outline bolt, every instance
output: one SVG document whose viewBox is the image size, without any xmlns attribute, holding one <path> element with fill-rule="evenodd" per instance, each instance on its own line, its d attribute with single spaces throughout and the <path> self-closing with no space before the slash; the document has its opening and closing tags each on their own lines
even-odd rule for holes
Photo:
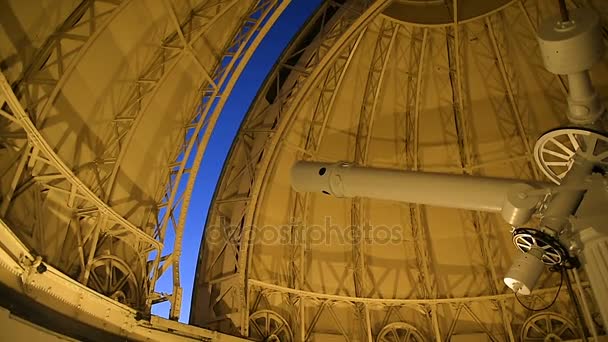
<svg viewBox="0 0 608 342">
<path fill-rule="evenodd" d="M 47 271 L 47 267 L 42 263 L 41 263 L 36 267 L 36 271 L 41 274 Z"/>
</svg>

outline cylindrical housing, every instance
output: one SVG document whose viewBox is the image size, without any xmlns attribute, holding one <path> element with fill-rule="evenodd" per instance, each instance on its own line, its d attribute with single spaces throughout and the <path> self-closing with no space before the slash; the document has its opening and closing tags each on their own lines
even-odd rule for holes
<svg viewBox="0 0 608 342">
<path fill-rule="evenodd" d="M 594 123 L 600 116 L 605 111 L 597 92 L 594 88 L 588 72 L 588 70 L 568 75 L 569 88 L 568 103 L 568 118 L 572 123 L 585 125 Z"/>
<path fill-rule="evenodd" d="M 575 73 L 568 74 L 569 92 L 569 96 L 576 99 L 582 99 L 587 98 L 595 94 L 596 92 L 594 88 L 588 71 L 587 70 Z"/>
<path fill-rule="evenodd" d="M 531 253 L 520 253 L 504 277 L 504 283 L 516 293 L 525 295 L 529 295 L 534 287 L 537 281 L 544 269 L 544 263 L 536 256 Z"/>
<path fill-rule="evenodd" d="M 541 220 L 541 225 L 552 230 L 557 233 L 561 231 L 569 222 L 570 216 L 575 213 L 584 195 L 585 190 L 567 190 L 558 192 L 552 196 Z M 593 163 L 587 161 L 581 158 L 575 158 L 573 164 L 568 173 L 562 181 L 561 185 L 570 185 L 574 186 L 583 183 L 586 178 L 591 174 L 593 167 Z"/>
<path fill-rule="evenodd" d="M 505 179 L 459 175 L 405 171 L 397 170 L 361 167 L 357 167 L 347 163 L 336 164 L 300 161 L 292 167 L 292 187 L 299 192 L 320 192 L 338 197 L 362 197 L 407 202 L 442 207 L 456 208 L 492 212 L 501 212 L 508 193 L 515 184 L 526 184 L 521 180 Z M 530 183 L 534 189 L 546 185 L 541 183 Z"/>
<path fill-rule="evenodd" d="M 588 70 L 597 62 L 602 58 L 604 48 L 602 40 L 600 21 L 598 16 L 593 10 L 585 8 L 580 8 L 570 11 L 570 22 L 562 22 L 560 16 L 552 17 L 546 20 L 540 25 L 537 38 L 540 46 L 543 59 L 546 68 L 551 72 L 557 74 L 570 74 Z"/>
<path fill-rule="evenodd" d="M 534 187 L 528 184 L 522 184 L 514 184 L 508 192 L 501 211 L 501 215 L 506 222 L 513 226 L 520 226 L 529 221 L 536 210 L 540 200 L 540 198 L 533 196 L 529 196 L 527 193 L 535 189 Z"/>
</svg>

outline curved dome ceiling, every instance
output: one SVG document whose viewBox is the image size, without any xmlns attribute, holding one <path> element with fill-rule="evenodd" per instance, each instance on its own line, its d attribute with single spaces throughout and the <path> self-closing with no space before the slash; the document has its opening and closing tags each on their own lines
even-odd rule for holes
<svg viewBox="0 0 608 342">
<path fill-rule="evenodd" d="M 196 174 L 210 135 L 226 100 L 241 72 L 259 43 L 289 2 L 274 0 L 106 0 L 16 1 L 3 2 L 1 14 L 0 52 L 2 72 L 0 167 L 2 171 L 0 217 L 33 253 L 74 279 L 133 308 L 149 313 L 152 304 L 167 301 L 173 302 L 171 317 L 179 316 L 181 296 L 179 272 L 182 232 Z M 156 293 L 154 284 L 163 273 L 174 285 L 170 293 Z"/>
<path fill-rule="evenodd" d="M 381 340 L 395 336 L 420 340 L 477 339 L 513 340 L 553 316 L 529 315 L 501 282 L 515 252 L 508 226 L 496 215 L 367 199 L 340 199 L 318 194 L 296 194 L 290 187 L 290 168 L 297 160 L 346 161 L 373 167 L 545 180 L 533 162 L 531 147 L 542 132 L 566 124 L 565 81 L 544 70 L 534 33 L 542 19 L 557 12 L 555 3 L 541 0 L 501 1 L 393 1 L 342 0 L 325 2 L 279 60 L 244 120 L 227 162 L 209 214 L 199 260 L 190 322 L 228 333 L 256 338 L 274 336 L 282 340 Z M 194 183 L 209 137 L 236 80 L 261 40 L 290 1 L 270 0 L 91 0 L 29 1 L 11 0 L 0 11 L 1 104 L 0 163 L 0 230 L 8 226 L 32 253 L 82 284 L 140 311 L 148 312 L 152 304 L 170 300 L 173 318 L 177 318 L 180 300 L 179 259 L 182 233 Z M 563 291 L 552 309 L 568 337 L 576 337 L 572 307 Z M 547 272 L 529 305 L 541 306 L 552 301 L 559 278 Z M 600 94 L 608 94 L 608 65 L 605 59 L 590 71 Z M 606 33 L 608 8 L 603 0 L 568 1 L 568 7 L 591 6 L 599 13 Z M 153 286 L 161 275 L 173 278 L 173 293 L 157 293 Z M 19 286 L 21 280 L 0 262 L 0 276 Z M 63 303 L 75 317 L 73 303 Z M 583 273 L 583 291 L 589 290 Z"/>
<path fill-rule="evenodd" d="M 454 4 L 458 13 L 458 21 L 463 22 L 497 11 L 510 4 L 512 0 L 495 0 L 482 2 L 473 0 L 448 1 L 438 0 L 395 0 L 385 8 L 382 15 L 413 25 L 419 24 L 427 26 L 438 25 L 452 25 L 454 21 Z"/>
<path fill-rule="evenodd" d="M 538 180 L 547 181 L 534 162 L 533 149 L 537 138 L 546 131 L 567 124 L 566 81 L 544 69 L 535 35 L 541 19 L 558 14 L 557 2 L 531 1 L 457 1 L 455 22 L 452 1 L 352 1 L 326 3 L 286 51 L 253 104 L 232 147 L 208 217 L 195 286 L 190 322 L 225 332 L 253 337 L 270 336 L 273 329 L 296 340 L 334 341 L 349 340 L 381 340 L 389 332 L 409 332 L 426 340 L 508 340 L 518 337 L 531 314 L 520 306 L 502 280 L 516 252 L 509 227 L 499 215 L 362 198 L 344 199 L 317 193 L 295 193 L 290 186 L 290 169 L 297 160 L 346 161 L 371 167 Z M 561 279 L 547 271 L 533 297 L 536 307 L 550 302 Z M 608 60 L 604 59 L 590 71 L 600 94 L 608 94 Z M 564 320 L 575 320 L 568 299 L 562 292 L 551 311 L 561 312 Z M 598 11 L 606 28 L 608 6 L 600 0 L 585 3 Z M 572 0 L 570 8 L 582 5 Z"/>
</svg>

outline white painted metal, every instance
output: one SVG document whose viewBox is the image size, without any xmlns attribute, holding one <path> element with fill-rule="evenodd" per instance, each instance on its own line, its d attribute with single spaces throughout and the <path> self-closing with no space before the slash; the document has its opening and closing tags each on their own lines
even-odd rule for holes
<svg viewBox="0 0 608 342">
<path fill-rule="evenodd" d="M 568 100 L 569 110 L 568 117 L 570 121 L 576 124 L 594 124 L 603 113 L 605 109 L 599 98 L 598 94 L 593 87 L 588 71 L 595 64 L 601 60 L 604 52 L 604 44 L 602 40 L 601 28 L 599 16 L 594 10 L 587 8 L 578 8 L 570 12 L 571 21 L 562 22 L 557 16 L 544 20 L 538 31 L 538 38 L 545 66 L 549 71 L 555 74 L 568 74 L 569 92 Z"/>
<path fill-rule="evenodd" d="M 594 174 L 588 178 L 585 185 L 587 189 L 585 196 L 576 211 L 576 219 L 571 220 L 573 228 L 572 229 L 576 235 L 568 241 L 572 249 L 579 253 L 579 257 L 587 275 L 593 286 L 593 295 L 598 305 L 604 324 L 608 324 L 608 256 L 605 251 L 608 246 L 608 232 L 606 228 L 606 214 L 604 209 L 608 203 L 608 197 L 606 194 L 606 179 L 598 174 Z"/>
<path fill-rule="evenodd" d="M 2 100 L 11 99 L 1 112 L 3 122 L 10 123 L 0 136 L 10 149 L 3 149 L 0 155 L 3 174 L 1 214 L 22 237 L 49 262 L 79 281 L 145 312 L 154 304 L 169 300 L 172 320 L 178 318 L 181 304 L 180 263 L 182 233 L 194 178 L 180 192 L 191 167 L 182 151 L 196 148 L 201 157 L 206 147 L 194 132 L 197 126 L 205 143 L 213 128 L 208 119 L 216 120 L 240 73 L 263 38 L 289 1 L 248 1 L 204 0 L 189 2 L 174 1 L 156 4 L 138 0 L 112 1 L 83 0 L 41 5 L 57 23 L 40 24 L 36 11 L 24 10 L 25 3 L 10 3 L 5 19 L 14 20 L 13 31 L 3 32 L 0 42 L 1 58 L 34 54 L 35 58 L 8 58 L 7 80 L 2 79 Z M 172 270 L 173 290 L 168 293 L 155 292 L 155 282 L 168 269 Z M 207 104 L 215 110 L 209 114 L 198 106 L 202 98 L 212 99 Z M 169 244 L 163 249 L 168 228 L 174 231 Z M 217 94 L 208 93 L 204 83 L 218 90 Z M 162 121 L 162 130 L 153 133 Z M 10 179 L 8 187 L 4 187 L 5 179 Z M 111 281 L 124 280 L 109 286 Z"/>
<path fill-rule="evenodd" d="M 166 341 L 198 341 L 207 339 L 214 341 L 244 341 L 243 339 L 167 320 L 159 317 L 153 316 L 150 321 L 136 320 L 136 311 L 116 301 L 101 295 L 68 277 L 60 271 L 47 264 L 45 272 L 39 273 L 35 268 L 35 258 L 11 231 L 4 221 L 0 220 L 0 235 L 2 243 L 0 247 L 0 279 L 3 285 L 44 306 L 51 308 L 61 314 L 70 316 L 79 321 L 129 340 Z"/>
<path fill-rule="evenodd" d="M 593 164 L 604 168 L 608 167 L 608 138 L 603 134 L 599 134 L 591 130 L 574 128 L 567 128 L 553 130 L 542 135 L 537 142 L 534 149 L 534 157 L 537 163 L 544 174 L 556 184 L 560 184 L 562 180 L 573 165 L 575 155 L 579 155 Z"/>
<path fill-rule="evenodd" d="M 604 50 L 601 33 L 600 18 L 594 10 L 589 8 L 580 8 L 569 11 L 571 20 L 563 23 L 559 17 L 553 16 L 544 19 L 538 30 L 538 39 L 545 67 L 552 73 L 570 75 L 591 69 L 602 58 Z"/>
<path fill-rule="evenodd" d="M 198 314 L 196 322 L 225 331 L 243 332 L 241 316 L 263 309 L 280 313 L 293 329 L 297 340 L 376 339 L 382 327 L 396 321 L 408 322 L 440 342 L 476 329 L 490 340 L 516 340 L 527 316 L 502 281 L 515 254 L 508 225 L 496 214 L 445 209 L 424 205 L 407 205 L 384 199 L 341 199 L 322 194 L 316 182 L 315 192 L 301 193 L 290 190 L 290 169 L 297 160 L 319 161 L 325 164 L 338 160 L 399 173 L 408 170 L 486 178 L 523 179 L 522 186 L 543 176 L 534 163 L 533 144 L 542 133 L 567 121 L 566 81 L 544 70 L 535 33 L 541 20 L 557 10 L 555 4 L 534 1 L 488 2 L 489 12 L 473 16 L 472 3 L 464 0 L 447 3 L 446 21 L 434 22 L 427 12 L 414 21 L 402 21 L 391 4 L 382 15 L 374 6 L 363 12 L 365 1 L 347 1 L 344 5 L 332 4 L 339 14 L 346 8 L 360 21 L 336 19 L 326 5 L 319 12 L 329 19 L 310 23 L 316 39 L 296 40 L 267 81 L 246 118 L 224 170 L 210 214 L 200 264 L 198 307 L 209 315 Z M 505 215 L 513 225 L 527 223 L 541 198 L 518 198 L 530 188 L 504 190 L 500 200 L 494 199 L 496 213 L 509 202 Z M 387 244 L 371 239 L 321 242 L 322 232 L 380 231 L 393 226 L 403 227 L 404 234 Z M 387 18 L 399 27 L 385 67 L 378 48 Z M 555 292 L 546 291 L 547 286 L 555 286 L 560 279 L 544 274 L 528 300 L 549 304 Z M 595 82 L 605 84 L 604 66 L 590 72 Z M 555 307 L 571 310 L 563 295 L 559 295 Z M 374 193 L 373 187 L 359 182 L 353 185 Z M 249 296 L 245 306 L 238 300 L 243 293 Z M 545 191 L 531 191 L 536 196 L 545 196 Z M 388 192 L 399 192 L 393 182 Z M 327 59 L 327 52 L 341 56 Z M 308 180 L 319 177 L 317 169 Z M 387 5 L 379 0 L 372 5 Z"/>
<path fill-rule="evenodd" d="M 509 270 L 504 277 L 505 284 L 512 290 L 517 293 L 525 295 L 529 295 L 534 288 L 545 267 L 544 263 L 540 259 L 540 255 L 542 255 L 542 251 L 536 252 L 533 250 L 526 253 L 522 253 L 518 256 Z"/>
<path fill-rule="evenodd" d="M 501 215 L 504 220 L 512 226 L 519 227 L 528 222 L 537 210 L 539 202 L 539 197 L 527 195 L 536 189 L 528 184 L 520 184 L 518 185 L 514 185 L 507 194 L 501 211 Z"/>
<path fill-rule="evenodd" d="M 577 330 L 574 324 L 564 316 L 554 312 L 549 312 L 545 313 L 539 313 L 532 316 L 524 323 L 520 337 L 522 342 L 535 341 L 539 340 L 548 341 L 558 341 L 571 340 L 579 337 Z"/>
<path fill-rule="evenodd" d="M 480 334 L 493 341 L 515 340 L 528 316 L 501 280 L 515 254 L 508 226 L 497 213 L 500 205 L 510 224 L 518 225 L 529 219 L 538 199 L 518 196 L 544 173 L 559 184 L 564 170 L 553 164 L 541 173 L 534 165 L 532 144 L 544 131 L 566 123 L 569 109 L 564 96 L 569 91 L 572 103 L 598 113 L 590 78 L 600 93 L 608 83 L 605 56 L 590 70 L 563 77 L 545 72 L 535 32 L 541 30 L 540 23 L 557 12 L 556 2 L 521 0 L 410 2 L 352 0 L 325 2 L 280 59 L 242 125 L 217 188 L 201 248 L 191 322 L 230 334 L 250 335 L 255 312 L 271 312 L 292 329 L 293 340 L 378 340 L 383 327 L 405 322 L 436 342 Z M 204 176 L 204 155 L 208 139 L 240 72 L 288 1 L 183 0 L 66 0 L 41 2 L 35 9 L 11 0 L 0 16 L 0 64 L 7 80 L 0 95 L 0 216 L 14 234 L 38 254 L 19 264 L 20 249 L 3 237 L 1 246 L 12 258 L 1 260 L 2 282 L 79 320 L 131 339 L 166 339 L 187 338 L 230 340 L 227 336 L 153 317 L 149 322 L 134 320 L 135 311 L 112 300 L 143 303 L 137 310 L 148 311 L 150 305 L 170 301 L 172 318 L 177 319 L 181 294 L 180 259 L 185 220 L 197 172 Z M 341 200 L 319 193 L 296 193 L 290 189 L 289 171 L 295 160 L 345 161 L 393 172 L 451 173 L 453 177 L 523 179 L 521 188 L 500 187 L 503 197 L 491 199 L 492 212 L 474 212 L 374 199 Z M 528 300 L 545 304 L 552 300 L 558 279 L 543 275 Z M 541 151 L 546 162 L 565 162 L 571 156 L 547 139 Z M 568 7 L 592 7 L 604 27 L 608 13 L 604 0 L 570 1 Z M 325 243 L 318 240 L 320 232 L 353 232 L 363 239 Z M 157 293 L 153 285 L 161 276 L 172 277 L 169 293 Z M 564 295 L 559 295 L 554 308 L 566 313 L 573 311 Z M 388 240 L 365 232 L 382 232 L 395 227 Z M 549 159 L 550 151 L 568 155 L 565 161 Z M 586 260 L 600 256 L 601 243 L 584 242 L 598 247 Z M 582 292 L 590 292 L 588 277 L 582 273 Z M 581 226 L 597 225 L 601 218 L 587 218 Z M 49 264 L 49 271 L 39 274 L 33 265 Z M 271 238 L 276 231 L 278 240 L 259 239 L 263 232 Z M 88 284 L 108 297 L 101 296 L 82 284 Z M 598 53 L 586 50 L 585 56 L 597 58 Z M 564 144 L 568 136 L 551 136 Z M 597 315 L 595 299 L 588 308 Z"/>
<path fill-rule="evenodd" d="M 583 247 L 581 257 L 583 266 L 592 286 L 594 296 L 602 315 L 603 325 L 608 324 L 608 269 L 607 264 L 608 256 L 606 252 L 608 247 L 608 234 L 605 232 L 598 233 L 598 231 L 592 228 L 589 228 L 580 232 L 580 237 Z M 605 230 L 605 227 L 600 228 Z"/>
<path fill-rule="evenodd" d="M 293 166 L 291 176 L 293 188 L 299 192 L 322 192 L 338 197 L 364 197 L 387 200 L 400 201 L 442 207 L 455 208 L 493 212 L 501 212 L 508 195 L 516 185 L 527 184 L 519 180 L 454 175 L 434 173 L 412 172 L 384 169 L 364 168 L 345 163 L 336 164 L 313 162 L 298 162 Z M 545 184 L 541 183 L 530 182 L 531 189 L 540 188 Z M 540 201 L 539 197 L 536 202 Z"/>
</svg>

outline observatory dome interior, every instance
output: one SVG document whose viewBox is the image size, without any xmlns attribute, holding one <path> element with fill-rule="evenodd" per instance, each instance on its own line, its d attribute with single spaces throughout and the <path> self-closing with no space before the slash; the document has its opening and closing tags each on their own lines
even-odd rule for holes
<svg viewBox="0 0 608 342">
<path fill-rule="evenodd" d="M 608 2 L 601 0 L 323 0 L 278 58 L 250 106 L 231 144 L 205 222 L 186 222 L 188 210 L 201 210 L 192 196 L 197 177 L 206 177 L 204 159 L 212 134 L 243 70 L 286 8 L 302 0 L 9 0 L 0 3 L 0 296 L 13 299 L 0 306 L 34 325 L 80 340 L 329 341 L 560 341 L 607 337 L 608 331 L 608 270 L 607 191 L 608 139 L 604 110 L 608 91 L 608 57 L 602 52 L 608 40 Z M 185 225 L 197 224 L 203 235 L 195 271 L 180 268 Z M 188 324 L 178 323 L 183 297 L 181 273 L 196 272 Z M 577 72 L 557 72 L 548 56 L 556 57 Z M 152 314 L 162 302 L 171 307 L 167 318 Z M 160 278 L 172 284 L 169 291 L 158 291 Z M 555 43 L 547 38 L 556 26 Z"/>
</svg>

